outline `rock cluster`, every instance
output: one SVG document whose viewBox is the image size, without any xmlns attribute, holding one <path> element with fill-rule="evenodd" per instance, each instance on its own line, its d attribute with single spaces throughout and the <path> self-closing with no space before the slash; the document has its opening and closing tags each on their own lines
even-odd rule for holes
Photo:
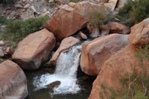
<svg viewBox="0 0 149 99">
<path fill-rule="evenodd" d="M 143 72 L 143 70 L 140 65 L 140 61 L 136 56 L 137 50 L 139 46 L 144 46 L 142 45 L 148 44 L 149 41 L 148 36 L 148 28 L 147 28 L 149 24 L 148 22 L 149 18 L 148 18 L 135 25 L 131 28 L 131 33 L 129 34 L 129 38 L 130 44 L 129 44 L 124 48 L 113 55 L 106 61 L 104 63 L 102 66 L 103 67 L 99 73 L 95 81 L 94 81 L 91 93 L 89 97 L 89 99 L 103 99 L 99 96 L 101 96 L 101 93 L 103 93 L 104 99 L 109 99 L 109 97 L 103 91 L 101 87 L 103 83 L 107 88 L 113 88 L 114 90 L 118 90 L 120 91 L 123 87 L 121 82 L 120 81 L 121 78 L 125 78 L 127 73 L 128 75 L 129 73 L 128 79 L 130 75 L 131 76 L 134 71 L 134 69 L 138 71 L 136 72 Z M 148 61 L 144 61 L 143 68 L 144 66 L 147 70 L 148 68 L 149 63 Z"/>
<path fill-rule="evenodd" d="M 86 40 L 90 34 L 84 32 L 84 27 L 87 31 L 91 31 L 89 28 L 87 29 L 87 25 L 90 19 L 90 11 L 94 10 L 100 7 L 102 5 L 89 2 L 90 1 L 85 1 L 77 3 L 70 3 L 60 6 L 55 12 L 51 17 L 50 10 L 52 12 L 53 12 L 45 3 L 46 0 L 41 0 L 40 2 L 43 6 L 39 6 L 35 0 L 23 0 L 18 2 L 11 8 L 6 6 L 5 10 L 1 10 L 3 5 L 0 5 L 0 10 L 2 11 L 1 15 L 5 15 L 13 19 L 19 18 L 24 19 L 32 17 L 36 17 L 42 15 L 48 14 L 51 18 L 47 21 L 42 29 L 34 33 L 32 33 L 26 37 L 21 41 L 19 43 L 15 51 L 12 56 L 12 60 L 6 60 L 0 64 L 1 69 L 0 72 L 0 98 L 3 99 L 20 99 L 24 99 L 28 95 L 27 86 L 27 82 L 26 78 L 22 69 L 33 70 L 39 69 L 45 62 L 49 60 L 48 64 L 49 66 L 51 62 L 55 62 L 62 51 L 67 49 L 82 41 Z M 132 56 L 135 50 L 134 46 L 132 44 L 136 45 L 140 44 L 144 44 L 148 43 L 148 37 L 146 37 L 148 34 L 148 19 L 141 23 L 131 28 L 131 34 L 129 35 L 129 39 L 131 44 L 129 44 L 128 39 L 129 27 L 128 27 L 116 22 L 112 22 L 102 26 L 100 30 L 97 28 L 91 30 L 92 34 L 94 34 L 93 30 L 94 31 L 99 33 L 96 35 L 91 35 L 97 39 L 95 39 L 82 45 L 82 52 L 80 64 L 82 71 L 88 75 L 93 76 L 98 76 L 94 83 L 93 88 L 91 94 L 89 98 L 92 99 L 100 99 L 96 93 L 100 94 L 99 93 L 98 89 L 103 81 L 106 85 L 115 86 L 114 84 L 118 84 L 115 76 L 119 76 L 118 69 L 121 73 L 125 69 L 120 62 L 123 62 L 124 65 L 130 66 L 132 62 L 136 61 L 135 59 L 130 61 L 120 57 L 121 56 L 130 59 L 135 57 Z M 123 0 L 100 0 L 100 3 L 105 1 L 104 5 L 114 10 L 118 2 Z M 4 57 L 11 54 L 11 48 L 7 47 L 4 49 L 0 49 L 0 57 Z M 140 31 L 140 27 L 143 31 L 136 37 L 136 32 Z M 54 0 L 50 2 L 60 1 L 62 0 Z M 0 46 L 3 46 L 3 42 L 0 42 Z M 107 7 L 106 9 L 106 13 L 109 13 Z M 122 50 L 121 49 L 127 45 L 127 47 Z M 110 78 L 108 82 L 105 78 Z M 115 82 L 112 82 L 112 79 L 115 79 Z M 123 5 L 123 1 L 119 4 Z M 63 0 L 65 4 L 67 1 Z M 78 37 L 79 35 L 79 39 L 74 37 Z M 52 56 L 52 51 L 54 53 Z M 122 55 L 124 54 L 129 56 Z M 119 62 L 117 66 L 117 62 Z"/>
</svg>

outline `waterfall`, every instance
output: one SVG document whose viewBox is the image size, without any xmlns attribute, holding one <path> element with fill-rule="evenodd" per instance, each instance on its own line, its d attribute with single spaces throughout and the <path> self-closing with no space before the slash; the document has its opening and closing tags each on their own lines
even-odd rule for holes
<svg viewBox="0 0 149 99">
<path fill-rule="evenodd" d="M 78 93 L 76 92 L 80 91 L 80 87 L 79 86 L 76 82 L 77 82 L 77 77 L 76 79 L 77 74 L 77 70 L 79 65 L 79 58 L 81 51 L 81 45 L 77 45 L 73 47 L 72 47 L 65 51 L 64 51 L 60 54 L 58 59 L 57 60 L 56 65 L 56 69 L 54 73 L 55 74 L 44 74 L 38 77 L 35 77 L 34 80 L 33 85 L 37 88 L 34 90 L 38 90 L 43 88 L 47 88 L 47 86 L 53 82 L 58 81 L 60 81 L 60 85 L 58 87 L 54 87 L 53 91 L 55 91 L 51 94 L 55 95 L 56 94 L 71 94 L 69 93 L 73 94 Z"/>
</svg>

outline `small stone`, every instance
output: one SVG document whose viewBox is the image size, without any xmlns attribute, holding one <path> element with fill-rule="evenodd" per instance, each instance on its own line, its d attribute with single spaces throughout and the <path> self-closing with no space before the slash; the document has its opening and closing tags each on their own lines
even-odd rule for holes
<svg viewBox="0 0 149 99">
<path fill-rule="evenodd" d="M 16 8 L 22 8 L 24 7 L 20 4 L 16 4 L 15 7 Z"/>
<path fill-rule="evenodd" d="M 87 37 L 84 33 L 80 31 L 79 34 L 79 36 L 83 39 L 87 39 Z"/>
<path fill-rule="evenodd" d="M 1 39 L 0 44 L 0 46 L 4 46 L 4 43 Z"/>
<path fill-rule="evenodd" d="M 48 15 L 48 17 L 50 13 L 51 12 L 47 11 L 46 12 L 41 15 L 41 16 L 45 16 Z"/>
<path fill-rule="evenodd" d="M 2 49 L 0 49 L 0 57 L 3 57 L 4 55 L 4 53 Z"/>
<path fill-rule="evenodd" d="M 24 7 L 25 9 L 29 8 L 30 4 L 26 4 Z"/>
<path fill-rule="evenodd" d="M 49 2 L 54 2 L 54 0 L 49 0 Z"/>
<path fill-rule="evenodd" d="M 6 50 L 6 54 L 12 54 L 11 47 L 7 47 Z"/>
</svg>

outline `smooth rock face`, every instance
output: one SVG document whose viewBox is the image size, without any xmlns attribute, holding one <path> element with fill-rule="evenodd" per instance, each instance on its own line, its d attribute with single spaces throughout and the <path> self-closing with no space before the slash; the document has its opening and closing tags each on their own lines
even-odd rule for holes
<svg viewBox="0 0 149 99">
<path fill-rule="evenodd" d="M 41 63 L 42 63 L 47 60 L 51 51 L 55 45 L 55 42 L 56 40 L 53 34 L 47 30 L 45 29 L 42 30 L 34 33 L 33 33 L 29 35 L 25 38 L 19 43 L 17 48 L 13 55 L 12 54 L 12 59 L 17 63 L 24 69 L 35 70 L 33 69 L 38 69 L 40 67 Z"/>
<path fill-rule="evenodd" d="M 149 44 L 149 18 L 146 19 L 139 23 L 135 25 L 131 28 L 131 32 L 129 36 L 129 40 L 131 44 L 135 44 L 140 45 Z"/>
<path fill-rule="evenodd" d="M 9 60 L 8 60 L 4 61 L 4 62 L 0 64 L 0 99 L 23 99 L 28 95 L 27 84 L 27 80 L 25 75 L 21 68 L 15 63 Z"/>
<path fill-rule="evenodd" d="M 138 70 L 139 72 L 140 70 L 141 69 L 139 63 L 140 65 L 140 62 L 136 56 L 135 57 L 136 53 L 136 47 L 130 44 L 131 45 L 126 46 L 126 47 L 115 54 L 108 59 L 103 65 L 103 67 L 99 73 L 99 74 L 95 81 L 94 81 L 91 93 L 88 99 L 102 99 L 104 98 L 99 97 L 101 96 L 101 92 L 104 97 L 105 95 L 104 99 L 109 99 L 111 99 L 108 95 L 104 93 L 102 87 L 101 89 L 101 85 L 105 84 L 106 88 L 113 88 L 115 90 L 121 90 L 122 88 L 122 82 L 121 84 L 120 79 L 124 78 L 125 77 L 126 79 L 126 74 L 128 75 L 128 79 L 129 77 L 128 73 L 129 74 L 131 75 L 134 69 L 134 68 Z M 149 62 L 145 65 L 148 66 L 149 66 Z"/>
<path fill-rule="evenodd" d="M 78 39 L 71 36 L 69 37 L 68 37 L 62 40 L 62 41 L 59 48 L 57 50 L 54 54 L 50 60 L 51 61 L 47 63 L 53 62 L 57 62 L 56 61 L 59 56 L 61 52 L 67 49 L 80 42 Z"/>
<path fill-rule="evenodd" d="M 90 42 L 86 43 L 83 44 L 82 47 L 81 61 L 80 62 L 81 68 L 83 72 L 89 75 L 94 76 L 98 75 L 99 71 L 101 68 L 103 64 L 106 60 L 110 58 L 111 54 L 112 55 L 124 47 L 129 43 L 128 39 L 128 35 L 114 34 L 112 34 L 110 35 L 98 38 Z"/>
<path fill-rule="evenodd" d="M 110 32 L 113 33 L 126 34 L 128 34 L 130 32 L 129 27 L 126 26 L 120 23 L 116 22 L 110 22 L 108 23 L 110 30 Z"/>
<path fill-rule="evenodd" d="M 53 32 L 57 39 L 58 40 L 60 40 L 73 34 L 80 30 L 80 29 L 84 27 L 84 26 L 87 22 L 82 15 L 81 15 L 74 10 L 75 9 L 67 5 L 62 5 L 64 6 L 60 6 L 59 8 L 54 14 L 48 21 L 45 25 L 45 29 L 46 28 L 51 31 Z"/>
</svg>

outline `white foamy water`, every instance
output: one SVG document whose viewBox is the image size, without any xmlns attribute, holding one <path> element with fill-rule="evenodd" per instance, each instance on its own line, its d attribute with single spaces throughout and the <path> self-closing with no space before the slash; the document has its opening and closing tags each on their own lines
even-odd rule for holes
<svg viewBox="0 0 149 99">
<path fill-rule="evenodd" d="M 82 46 L 78 45 L 76 46 L 75 46 L 71 48 L 67 51 L 63 51 L 60 55 L 57 61 L 56 69 L 54 74 L 44 74 L 38 77 L 35 77 L 34 80 L 33 85 L 37 88 L 34 90 L 38 90 L 44 88 L 45 88 L 50 84 L 53 82 L 58 81 L 60 81 L 61 82 L 59 86 L 54 88 L 53 91 L 55 92 L 51 93 L 52 95 L 59 94 L 71 94 L 69 93 L 73 94 L 78 93 L 76 92 L 80 91 L 80 87 L 79 86 L 76 82 L 77 82 L 77 77 L 76 79 L 77 74 L 76 74 L 79 64 L 79 58 L 81 51 L 80 52 L 81 48 L 81 47 Z"/>
</svg>

